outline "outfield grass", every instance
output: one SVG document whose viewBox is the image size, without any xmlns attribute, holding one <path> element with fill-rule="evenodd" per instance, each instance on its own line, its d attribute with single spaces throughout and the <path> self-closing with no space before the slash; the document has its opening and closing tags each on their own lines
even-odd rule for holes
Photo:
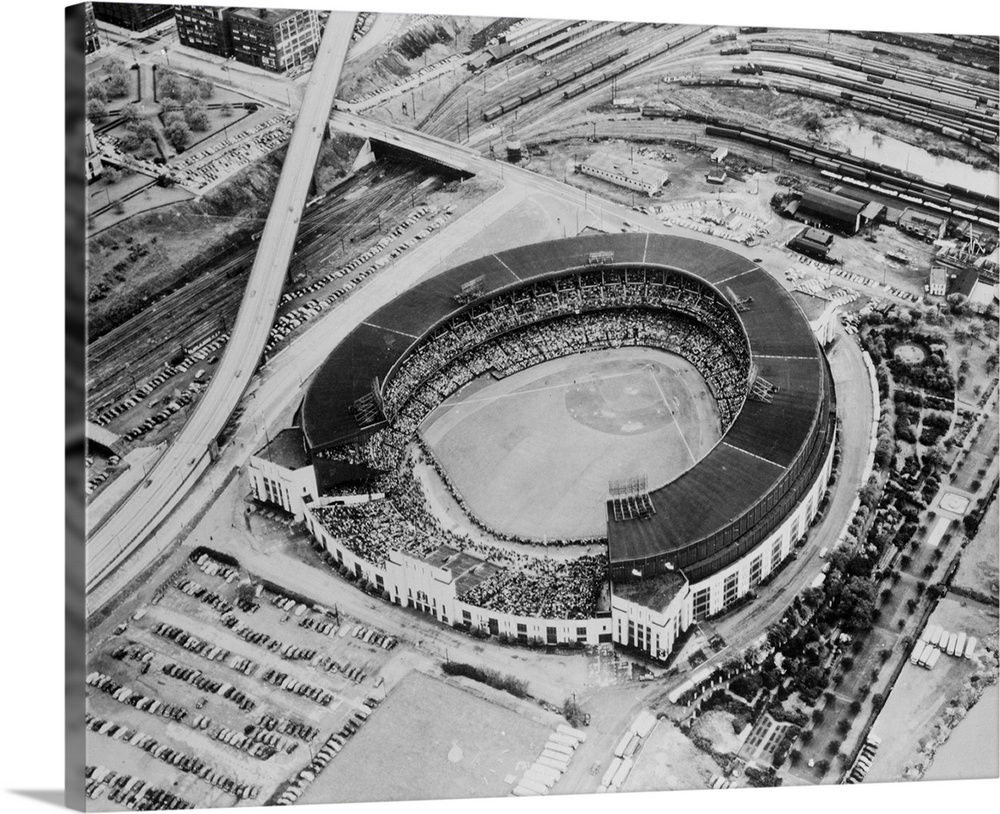
<svg viewBox="0 0 1000 814">
<path fill-rule="evenodd" d="M 471 510 L 492 529 L 540 540 L 602 536 L 606 530 L 605 504 L 609 480 L 646 474 L 651 489 L 671 481 L 702 458 L 719 440 L 718 410 L 703 379 L 689 363 L 677 356 L 644 348 L 625 348 L 570 356 L 540 365 L 497 382 L 486 376 L 459 392 L 429 416 L 421 431 Z"/>
</svg>

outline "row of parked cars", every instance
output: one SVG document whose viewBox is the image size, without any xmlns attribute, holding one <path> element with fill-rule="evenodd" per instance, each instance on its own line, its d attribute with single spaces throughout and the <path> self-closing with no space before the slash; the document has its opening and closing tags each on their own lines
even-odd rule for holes
<svg viewBox="0 0 1000 814">
<path fill-rule="evenodd" d="M 231 652 L 224 648 L 217 646 L 196 637 L 179 627 L 160 622 L 151 629 L 154 634 L 172 641 L 192 653 L 208 660 L 224 662 L 230 657 Z"/>
<path fill-rule="evenodd" d="M 186 578 L 182 578 L 175 587 L 183 593 L 196 599 L 208 605 L 221 614 L 229 613 L 233 610 L 233 606 L 221 596 L 213 592 L 196 582 Z"/>
<path fill-rule="evenodd" d="M 108 736 L 141 749 L 157 759 L 174 766 L 184 772 L 192 774 L 240 800 L 255 800 L 259 793 L 259 787 L 249 784 L 242 783 L 227 775 L 214 769 L 199 758 L 182 752 L 159 742 L 150 736 L 87 713 L 85 719 L 85 727 L 90 731 Z"/>
<path fill-rule="evenodd" d="M 98 799 L 106 793 L 109 801 L 135 811 L 177 810 L 190 809 L 195 806 L 182 798 L 166 790 L 148 785 L 142 780 L 129 774 L 119 774 L 113 770 L 99 766 L 87 766 L 85 770 L 86 786 L 86 796 L 90 799 Z"/>
<path fill-rule="evenodd" d="M 454 54 L 422 68 L 416 74 L 408 74 L 388 84 L 377 89 L 368 91 L 358 97 L 351 100 L 349 104 L 351 109 L 363 110 L 367 107 L 362 104 L 371 99 L 375 99 L 404 84 L 415 87 L 419 85 L 422 78 L 454 62 L 460 63 L 466 59 L 465 55 Z"/>
<path fill-rule="evenodd" d="M 259 725 L 268 731 L 275 731 L 285 735 L 299 739 L 307 743 L 313 741 L 319 733 L 318 728 L 314 727 L 293 719 L 284 719 L 268 714 L 263 714 Z"/>
<path fill-rule="evenodd" d="M 204 573 L 209 576 L 217 576 L 222 579 L 228 584 L 234 581 L 238 576 L 238 570 L 232 567 L 217 561 L 204 552 L 196 557 L 192 557 L 192 562 Z"/>
<path fill-rule="evenodd" d="M 357 624 L 350 632 L 353 637 L 367 644 L 371 644 L 386 650 L 391 650 L 397 645 L 397 641 L 394 637 L 382 632 L 375 628 Z"/>
<path fill-rule="evenodd" d="M 172 663 L 168 663 L 162 666 L 162 672 L 171 677 L 185 682 L 204 692 L 215 694 L 233 702 L 244 712 L 252 711 L 256 706 L 256 702 L 240 690 L 227 682 L 223 682 L 210 678 L 199 670 Z"/>
<path fill-rule="evenodd" d="M 254 630 L 244 623 L 240 622 L 239 618 L 230 613 L 222 617 L 220 621 L 226 627 L 230 629 L 233 633 L 249 643 L 266 649 L 271 652 L 275 652 L 284 645 L 281 641 L 273 638 L 268 634 Z"/>
<path fill-rule="evenodd" d="M 278 318 L 269 335 L 266 351 L 271 352 L 277 344 L 297 328 L 331 306 L 335 301 L 355 288 L 357 284 L 384 267 L 392 260 L 445 223 L 445 219 L 454 212 L 456 206 L 450 205 L 435 222 L 404 243 L 363 271 L 359 272 L 356 277 L 322 299 L 313 299 Z M 281 304 L 319 290 L 334 280 L 349 274 L 378 254 L 418 219 L 438 211 L 436 207 L 421 206 L 377 244 L 356 258 L 351 263 L 335 272 L 330 272 L 308 286 L 282 295 Z"/>
<path fill-rule="evenodd" d="M 260 760 L 267 760 L 279 751 L 273 746 L 246 735 L 238 731 L 229 729 L 225 727 L 221 727 L 211 735 L 215 739 Z"/>
<path fill-rule="evenodd" d="M 843 782 L 847 784 L 861 783 L 864 779 L 881 742 L 880 738 L 872 734 L 869 734 L 851 771 Z"/>
<path fill-rule="evenodd" d="M 309 764 L 297 774 L 274 800 L 276 805 L 290 805 L 294 803 L 330 762 L 343 748 L 347 742 L 366 720 L 378 705 L 378 701 L 371 698 L 346 721 L 341 731 L 331 735 L 313 757 Z"/>
<path fill-rule="evenodd" d="M 138 387 L 132 394 L 93 418 L 95 425 L 104 426 L 112 420 L 142 402 L 169 379 L 188 370 L 224 345 L 230 335 L 225 332 L 218 332 L 175 365 L 167 363 L 153 376 Z M 154 406 L 158 401 L 154 400 Z"/>
<path fill-rule="evenodd" d="M 306 683 L 293 678 L 286 673 L 270 668 L 261 675 L 262 680 L 279 688 L 306 698 L 324 706 L 329 706 L 336 698 L 333 694 L 317 686 Z"/>
<path fill-rule="evenodd" d="M 181 707 L 174 705 L 167 704 L 155 698 L 141 694 L 117 683 L 107 675 L 94 671 L 86 677 L 86 684 L 109 695 L 118 702 L 132 706 L 139 710 L 177 721 L 181 721 L 187 716 L 187 712 Z"/>
</svg>

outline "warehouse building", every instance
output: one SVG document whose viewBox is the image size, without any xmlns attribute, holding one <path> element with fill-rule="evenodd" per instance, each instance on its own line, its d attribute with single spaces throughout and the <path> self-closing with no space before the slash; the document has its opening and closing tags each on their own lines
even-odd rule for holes
<svg viewBox="0 0 1000 814">
<path fill-rule="evenodd" d="M 818 228 L 809 227 L 804 229 L 789 241 L 788 247 L 803 254 L 823 260 L 828 260 L 833 244 L 833 234 Z"/>
<path fill-rule="evenodd" d="M 817 188 L 806 189 L 794 212 L 796 219 L 813 226 L 853 235 L 859 231 L 864 221 L 862 214 L 865 209 L 865 203 Z"/>
<path fill-rule="evenodd" d="M 669 174 L 665 169 L 634 160 L 619 160 L 607 153 L 602 152 L 590 156 L 579 168 L 582 173 L 594 177 L 600 178 L 619 186 L 638 191 L 650 196 L 657 192 L 668 182 Z"/>
<path fill-rule="evenodd" d="M 947 222 L 946 218 L 933 215 L 907 207 L 901 214 L 898 221 L 898 228 L 908 233 L 916 235 L 929 242 L 943 238 L 945 233 Z"/>
</svg>

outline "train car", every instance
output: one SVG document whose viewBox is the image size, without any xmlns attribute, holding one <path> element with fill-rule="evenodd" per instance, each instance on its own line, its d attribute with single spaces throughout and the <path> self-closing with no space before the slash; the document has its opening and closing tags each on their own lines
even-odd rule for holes
<svg viewBox="0 0 1000 814">
<path fill-rule="evenodd" d="M 789 158 L 794 161 L 811 165 L 815 163 L 816 158 L 812 155 L 799 150 L 792 149 L 789 153 Z"/>
</svg>

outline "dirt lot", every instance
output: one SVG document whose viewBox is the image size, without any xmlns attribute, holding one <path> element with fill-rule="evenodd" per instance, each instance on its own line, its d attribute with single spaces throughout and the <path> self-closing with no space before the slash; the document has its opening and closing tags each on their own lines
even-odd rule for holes
<svg viewBox="0 0 1000 814">
<path fill-rule="evenodd" d="M 978 604 L 950 598 L 942 599 L 928 621 L 928 626 L 938 624 L 950 631 L 963 631 L 980 639 L 977 654 L 970 660 L 942 655 L 933 671 L 906 663 L 871 731 L 883 739 L 866 778 L 866 782 L 892 782 L 920 776 L 937 746 L 947 738 L 948 731 L 959 719 L 952 708 L 971 704 L 970 679 L 977 674 L 976 685 L 982 685 L 988 676 L 996 677 L 997 611 Z"/>
<path fill-rule="evenodd" d="M 605 504 L 609 480 L 639 473 L 647 474 L 651 488 L 674 479 L 707 453 L 718 439 L 716 408 L 701 377 L 689 363 L 679 357 L 646 349 L 622 349 L 573 356 L 531 368 L 497 383 L 489 377 L 464 390 L 430 416 L 423 435 L 475 514 L 492 528 L 521 536 L 571 538 L 602 536 L 606 529 Z M 651 457 L 647 453 L 652 448 L 668 452 Z"/>
<path fill-rule="evenodd" d="M 737 753 L 743 745 L 744 740 L 733 731 L 733 724 L 736 718 L 733 714 L 719 710 L 714 710 L 701 715 L 692 728 L 692 735 L 704 737 L 711 741 L 713 748 L 720 753 Z"/>
<path fill-rule="evenodd" d="M 654 791 L 696 789 L 708 787 L 713 777 L 720 774 L 720 768 L 713 759 L 697 747 L 671 721 L 661 720 L 641 750 L 623 791 Z"/>
<path fill-rule="evenodd" d="M 390 800 L 502 796 L 511 792 L 511 778 L 517 779 L 539 755 L 552 730 L 542 724 L 425 674 L 413 672 L 391 691 L 385 702 L 298 802 L 305 803 L 327 803 Z"/>
</svg>

